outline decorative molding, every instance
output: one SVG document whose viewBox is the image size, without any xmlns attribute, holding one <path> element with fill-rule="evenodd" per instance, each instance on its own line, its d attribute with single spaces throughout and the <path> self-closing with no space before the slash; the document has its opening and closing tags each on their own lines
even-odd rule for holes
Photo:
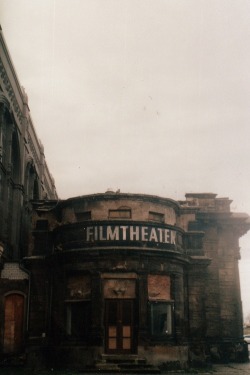
<svg viewBox="0 0 250 375">
<path fill-rule="evenodd" d="M 13 88 L 8 77 L 2 61 L 0 58 L 0 74 L 3 81 L 3 83 L 7 92 L 11 103 L 15 113 L 17 116 L 21 124 L 22 124 L 22 112 L 20 108 L 17 100 L 15 96 Z"/>
<path fill-rule="evenodd" d="M 28 143 L 30 146 L 30 148 L 34 158 L 38 165 L 40 165 L 40 159 L 37 153 L 31 137 L 29 133 L 28 136 Z"/>
<path fill-rule="evenodd" d="M 117 287 L 113 289 L 113 293 L 117 295 L 118 296 L 124 295 L 126 292 L 127 288 L 125 288 Z"/>
</svg>

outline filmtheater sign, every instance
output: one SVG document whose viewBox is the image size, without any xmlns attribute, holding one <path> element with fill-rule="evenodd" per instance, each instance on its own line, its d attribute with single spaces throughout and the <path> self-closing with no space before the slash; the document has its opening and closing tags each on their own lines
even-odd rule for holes
<svg viewBox="0 0 250 375">
<path fill-rule="evenodd" d="M 86 242 L 113 241 L 124 241 L 128 242 L 131 241 L 152 242 L 164 244 L 176 245 L 176 231 L 170 229 L 159 227 L 152 226 L 130 225 L 95 225 L 84 227 L 85 237 Z"/>
</svg>

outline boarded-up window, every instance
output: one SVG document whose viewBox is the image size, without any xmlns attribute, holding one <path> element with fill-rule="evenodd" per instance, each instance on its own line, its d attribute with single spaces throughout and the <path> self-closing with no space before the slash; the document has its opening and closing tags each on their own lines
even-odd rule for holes
<svg viewBox="0 0 250 375">
<path fill-rule="evenodd" d="M 123 208 L 115 210 L 109 210 L 109 218 L 118 219 L 131 219 L 131 209 Z"/>
<path fill-rule="evenodd" d="M 149 220 L 153 221 L 158 222 L 164 223 L 165 222 L 165 218 L 164 214 L 150 211 L 149 214 Z"/>
<path fill-rule="evenodd" d="M 72 276 L 68 278 L 67 289 L 67 299 L 70 300 L 83 300 L 90 299 L 91 295 L 91 281 L 89 276 L 87 275 L 81 275 L 77 276 Z"/>
<path fill-rule="evenodd" d="M 148 294 L 149 300 L 170 300 L 170 291 L 171 283 L 170 276 L 164 275 L 148 275 Z"/>
<path fill-rule="evenodd" d="M 148 275 L 148 293 L 150 313 L 150 321 L 151 335 L 157 337 L 162 337 L 172 335 L 173 327 L 173 317 L 172 319 L 173 311 L 173 301 L 170 300 L 171 296 L 171 280 L 170 276 L 164 275 Z"/>
</svg>

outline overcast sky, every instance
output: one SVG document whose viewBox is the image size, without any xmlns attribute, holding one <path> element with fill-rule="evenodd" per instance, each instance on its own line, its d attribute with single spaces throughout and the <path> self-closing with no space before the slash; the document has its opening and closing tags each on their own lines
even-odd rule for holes
<svg viewBox="0 0 250 375">
<path fill-rule="evenodd" d="M 46 159 L 55 181 L 60 198 L 103 192 L 110 188 L 123 192 L 153 194 L 183 200 L 186 192 L 212 192 L 233 200 L 231 207 L 233 211 L 250 213 L 250 140 L 250 0 L 244 0 L 16 0 L 0 0 L 1 25 L 19 78 L 29 97 L 29 104 L 36 131 L 45 148 Z M 241 283 L 245 314 L 250 312 L 249 284 L 250 280 L 250 234 L 242 238 Z"/>
</svg>

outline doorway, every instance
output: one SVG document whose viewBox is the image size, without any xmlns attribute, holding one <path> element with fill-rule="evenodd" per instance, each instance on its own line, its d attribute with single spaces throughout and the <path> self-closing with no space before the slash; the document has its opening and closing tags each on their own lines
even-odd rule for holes
<svg viewBox="0 0 250 375">
<path fill-rule="evenodd" d="M 24 296 L 14 293 L 16 294 L 10 294 L 5 297 L 5 303 L 4 310 L 5 308 L 4 327 L 4 353 L 13 353 L 20 352 L 23 346 L 24 326 Z"/>
<path fill-rule="evenodd" d="M 105 349 L 106 353 L 117 354 L 126 354 L 135 353 L 135 306 L 133 299 L 105 299 Z"/>
</svg>

